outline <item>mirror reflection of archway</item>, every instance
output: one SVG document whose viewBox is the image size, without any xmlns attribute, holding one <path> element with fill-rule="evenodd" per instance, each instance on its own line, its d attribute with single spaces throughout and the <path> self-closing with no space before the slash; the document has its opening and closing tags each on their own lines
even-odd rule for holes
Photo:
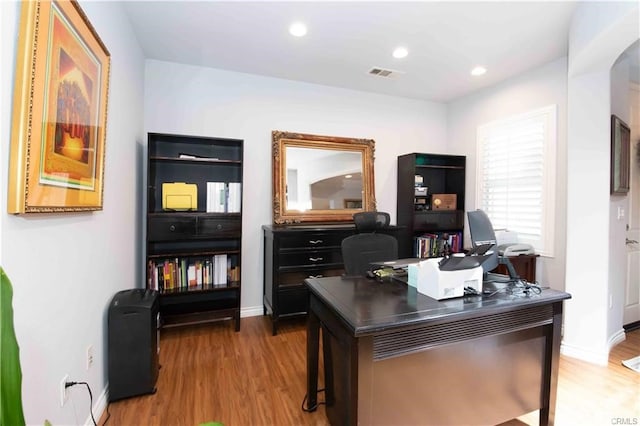
<svg viewBox="0 0 640 426">
<path fill-rule="evenodd" d="M 298 210 L 302 211 L 315 210 L 332 210 L 348 208 L 362 208 L 363 183 L 362 176 L 362 153 L 360 152 L 301 147 L 286 147 L 287 164 L 286 189 L 286 210 Z M 352 206 L 359 200 L 360 207 L 349 207 L 345 207 L 345 199 Z"/>
<path fill-rule="evenodd" d="M 311 209 L 362 208 L 362 176 L 360 172 L 357 173 L 345 174 L 320 180 L 311 184 L 310 188 L 311 204 Z"/>
</svg>

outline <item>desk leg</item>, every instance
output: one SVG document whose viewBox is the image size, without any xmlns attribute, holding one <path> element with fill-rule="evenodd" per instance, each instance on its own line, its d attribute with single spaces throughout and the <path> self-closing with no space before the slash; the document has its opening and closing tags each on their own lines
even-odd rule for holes
<svg viewBox="0 0 640 426">
<path fill-rule="evenodd" d="M 317 397 L 318 391 L 318 374 L 319 352 L 319 335 L 320 323 L 318 318 L 312 310 L 309 310 L 307 324 L 307 403 L 308 411 L 316 411 L 318 403 Z"/>
<path fill-rule="evenodd" d="M 323 358 L 324 374 L 325 381 L 324 384 L 324 388 L 325 404 L 329 407 L 333 406 L 335 402 L 334 385 L 334 379 L 333 375 L 334 371 L 330 337 L 326 327 L 321 327 L 322 335 Z"/>
<path fill-rule="evenodd" d="M 553 322 L 551 326 L 551 330 L 546 334 L 545 372 L 543 386 L 543 396 L 544 406 L 540 409 L 539 426 L 553 426 L 555 419 L 555 412 L 559 365 L 561 334 L 562 316 L 563 304 L 561 302 L 553 304 Z"/>
</svg>

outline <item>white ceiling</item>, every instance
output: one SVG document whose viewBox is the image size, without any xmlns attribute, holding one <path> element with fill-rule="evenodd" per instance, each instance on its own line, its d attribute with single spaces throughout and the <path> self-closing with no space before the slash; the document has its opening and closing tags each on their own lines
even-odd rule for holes
<svg viewBox="0 0 640 426">
<path fill-rule="evenodd" d="M 567 55 L 569 23 L 577 2 L 494 2 L 357 1 L 353 2 L 304 1 L 286 2 L 264 1 L 126 1 L 124 4 L 145 54 L 149 58 L 398 96 L 436 101 L 449 101 Z M 295 20 L 306 22 L 309 34 L 302 38 L 291 37 L 287 27 Z M 372 76 L 367 73 L 374 66 L 403 72 L 392 79 Z M 396 59 L 390 54 L 398 44 L 408 47 L 409 57 Z M 471 67 L 483 64 L 489 71 L 482 77 L 470 77 Z"/>
</svg>

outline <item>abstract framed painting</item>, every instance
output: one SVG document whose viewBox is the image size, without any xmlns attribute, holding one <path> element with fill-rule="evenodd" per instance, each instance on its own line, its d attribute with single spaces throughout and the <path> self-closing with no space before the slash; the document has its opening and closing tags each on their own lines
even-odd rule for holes
<svg viewBox="0 0 640 426">
<path fill-rule="evenodd" d="M 13 214 L 90 211 L 103 209 L 103 190 L 108 88 L 110 65 L 110 54 L 77 2 L 67 1 L 32 1 L 20 2 L 22 7 L 17 52 L 13 105 L 8 197 L 8 212 Z"/>
</svg>

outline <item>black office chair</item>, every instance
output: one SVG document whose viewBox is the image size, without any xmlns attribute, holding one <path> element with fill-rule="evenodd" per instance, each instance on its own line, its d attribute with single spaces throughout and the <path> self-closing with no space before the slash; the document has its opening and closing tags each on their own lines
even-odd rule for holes
<svg viewBox="0 0 640 426">
<path fill-rule="evenodd" d="M 371 262 L 395 260 L 398 258 L 398 244 L 395 237 L 387 234 L 376 232 L 389 227 L 390 218 L 389 214 L 384 212 L 363 212 L 352 215 L 356 229 L 356 234 L 350 236 L 344 239 L 341 244 L 341 248 L 346 276 L 365 275 L 370 269 Z"/>
<path fill-rule="evenodd" d="M 483 268 L 483 279 L 486 281 L 490 279 L 489 273 L 499 266 L 499 264 L 505 265 L 509 274 L 509 280 L 521 280 L 508 257 L 500 256 L 497 245 L 497 240 L 493 226 L 487 213 L 480 209 L 476 210 L 467 212 L 471 240 L 474 247 L 486 244 L 493 244 L 491 257 L 482 264 Z M 498 279 L 494 277 L 493 280 Z"/>
<path fill-rule="evenodd" d="M 489 259 L 483 263 L 483 268 L 485 273 L 493 270 L 498 266 L 499 262 L 498 252 L 496 244 L 497 240 L 493 226 L 486 212 L 480 209 L 467 212 L 471 240 L 473 247 L 475 247 L 486 244 L 494 244 L 493 253 L 490 259 Z"/>
</svg>

